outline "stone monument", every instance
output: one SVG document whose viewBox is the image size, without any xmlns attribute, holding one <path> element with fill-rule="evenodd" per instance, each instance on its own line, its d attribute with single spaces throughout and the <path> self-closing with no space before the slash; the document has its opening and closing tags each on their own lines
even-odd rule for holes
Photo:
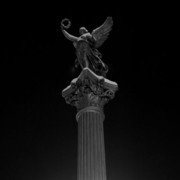
<svg viewBox="0 0 180 180">
<path fill-rule="evenodd" d="M 73 44 L 76 50 L 76 54 L 75 67 L 81 66 L 82 70 L 79 76 L 71 81 L 70 85 L 62 91 L 62 95 L 67 103 L 76 107 L 77 111 L 76 119 L 78 123 L 78 150 L 77 173 L 77 180 L 106 180 L 106 171 L 105 152 L 104 137 L 103 122 L 105 118 L 103 107 L 109 100 L 114 99 L 115 93 L 118 89 L 118 85 L 114 82 L 107 79 L 106 75 L 108 71 L 108 66 L 101 60 L 102 56 L 100 52 L 96 49 L 100 47 L 107 38 L 112 28 L 113 22 L 112 17 L 107 17 L 104 23 L 99 27 L 95 29 L 90 34 L 85 27 L 81 27 L 79 31 L 80 35 L 78 38 L 68 33 L 65 29 L 67 29 L 70 27 L 71 23 L 69 19 L 63 19 L 61 23 L 61 29 L 66 38 L 70 40 Z"/>
</svg>

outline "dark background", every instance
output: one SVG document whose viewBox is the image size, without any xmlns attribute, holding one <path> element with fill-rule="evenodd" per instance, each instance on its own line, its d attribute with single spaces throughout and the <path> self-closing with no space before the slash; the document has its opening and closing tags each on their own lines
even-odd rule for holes
<svg viewBox="0 0 180 180">
<path fill-rule="evenodd" d="M 77 123 L 75 119 L 76 109 L 66 104 L 60 92 L 69 85 L 71 80 L 79 75 L 80 71 L 76 71 L 73 67 L 75 56 L 75 51 L 73 45 L 62 34 L 60 30 L 60 21 L 67 16 L 71 21 L 72 25 L 68 32 L 74 35 L 78 36 L 79 27 L 84 26 L 91 31 L 102 24 L 107 16 L 112 16 L 114 21 L 113 29 L 107 41 L 99 50 L 103 55 L 103 60 L 109 67 L 107 78 L 118 83 L 119 89 L 114 99 L 105 106 L 105 112 L 106 118 L 104 122 L 107 174 L 107 180 L 167 180 L 178 179 L 179 175 L 179 148 L 178 127 L 179 117 L 179 58 L 174 55 L 176 51 L 176 23 L 172 14 L 173 10 L 169 7 L 143 5 L 138 8 L 123 6 L 112 9 L 94 5 L 88 9 L 86 2 L 84 7 L 77 9 L 74 5 L 50 4 L 17 4 L 5 5 L 2 20 L 2 50 L 0 66 L 1 72 L 1 156 L 1 163 L 3 167 L 0 174 L 2 180 L 33 180 L 75 180 L 77 175 L 76 171 L 77 165 Z"/>
</svg>

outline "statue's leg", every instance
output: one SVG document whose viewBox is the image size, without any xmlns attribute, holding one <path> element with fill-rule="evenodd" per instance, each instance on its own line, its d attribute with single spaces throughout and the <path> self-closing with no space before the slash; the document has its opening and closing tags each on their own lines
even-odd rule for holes
<svg viewBox="0 0 180 180">
<path fill-rule="evenodd" d="M 79 64 L 83 70 L 84 66 L 85 68 L 84 54 L 82 50 L 80 49 L 76 51 L 76 54 L 77 58 L 76 59 L 78 63 L 76 64 Z"/>
<path fill-rule="evenodd" d="M 85 67 L 89 67 L 89 62 L 86 56 L 87 55 L 84 55 Z"/>
</svg>

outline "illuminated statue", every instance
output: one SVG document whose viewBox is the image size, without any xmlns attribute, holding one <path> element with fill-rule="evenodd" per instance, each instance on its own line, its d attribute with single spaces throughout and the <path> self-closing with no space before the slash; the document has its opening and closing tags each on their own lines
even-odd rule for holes
<svg viewBox="0 0 180 180">
<path fill-rule="evenodd" d="M 106 172 L 105 149 L 104 140 L 104 136 L 103 123 L 105 118 L 104 109 L 104 105 L 108 103 L 112 99 L 115 97 L 115 93 L 118 89 L 118 84 L 108 79 L 106 79 L 106 75 L 108 71 L 108 66 L 101 60 L 102 56 L 100 52 L 97 50 L 104 42 L 107 38 L 112 28 L 113 22 L 112 17 L 107 17 L 104 23 L 99 27 L 94 30 L 90 34 L 84 26 L 79 29 L 80 36 L 76 37 L 68 33 L 65 29 L 67 29 L 71 26 L 71 22 L 67 19 L 63 19 L 61 23 L 61 29 L 65 37 L 70 40 L 73 44 L 75 48 L 76 52 L 76 65 L 79 65 L 82 69 L 82 70 L 78 77 L 74 78 L 69 85 L 62 91 L 62 95 L 66 102 L 66 103 L 71 105 L 77 108 L 76 118 L 78 125 L 78 141 L 77 176 L 77 180 L 107 180 Z"/>
<path fill-rule="evenodd" d="M 80 65 L 82 69 L 86 67 L 90 68 L 92 71 L 98 75 L 103 76 L 105 77 L 107 72 L 108 72 L 108 66 L 101 60 L 102 56 L 100 52 L 97 50 L 104 42 L 108 37 L 110 31 L 111 31 L 113 23 L 112 17 L 107 17 L 107 18 L 103 24 L 99 27 L 95 29 L 90 34 L 88 31 L 85 27 L 81 27 L 79 30 L 80 36 L 76 37 L 68 33 L 65 29 L 68 29 L 71 25 L 71 24 L 70 20 L 66 18 L 62 20 L 61 25 L 61 29 L 65 37 L 71 41 L 72 41 L 74 46 L 76 50 L 76 54 L 77 58 L 75 62 L 76 64 L 76 68 L 79 64 Z M 64 25 L 66 21 L 67 25 Z"/>
</svg>

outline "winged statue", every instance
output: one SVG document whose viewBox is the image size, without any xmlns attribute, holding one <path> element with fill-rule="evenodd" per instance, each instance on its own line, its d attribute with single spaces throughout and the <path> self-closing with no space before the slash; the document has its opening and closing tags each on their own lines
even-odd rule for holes
<svg viewBox="0 0 180 180">
<path fill-rule="evenodd" d="M 61 21 L 61 29 L 65 37 L 72 42 L 76 50 L 76 54 L 77 58 L 75 61 L 75 66 L 76 68 L 79 64 L 80 65 L 82 69 L 86 67 L 90 68 L 90 69 L 98 75 L 104 76 L 105 78 L 107 71 L 108 73 L 108 66 L 101 60 L 102 56 L 98 49 L 105 41 L 108 37 L 111 30 L 112 29 L 113 21 L 112 17 L 107 17 L 105 21 L 102 25 L 95 29 L 94 29 L 91 34 L 85 27 L 80 27 L 79 32 L 80 36 L 78 37 L 72 35 L 68 33 L 65 29 L 68 29 L 71 25 L 71 24 L 70 20 L 66 18 Z"/>
</svg>

